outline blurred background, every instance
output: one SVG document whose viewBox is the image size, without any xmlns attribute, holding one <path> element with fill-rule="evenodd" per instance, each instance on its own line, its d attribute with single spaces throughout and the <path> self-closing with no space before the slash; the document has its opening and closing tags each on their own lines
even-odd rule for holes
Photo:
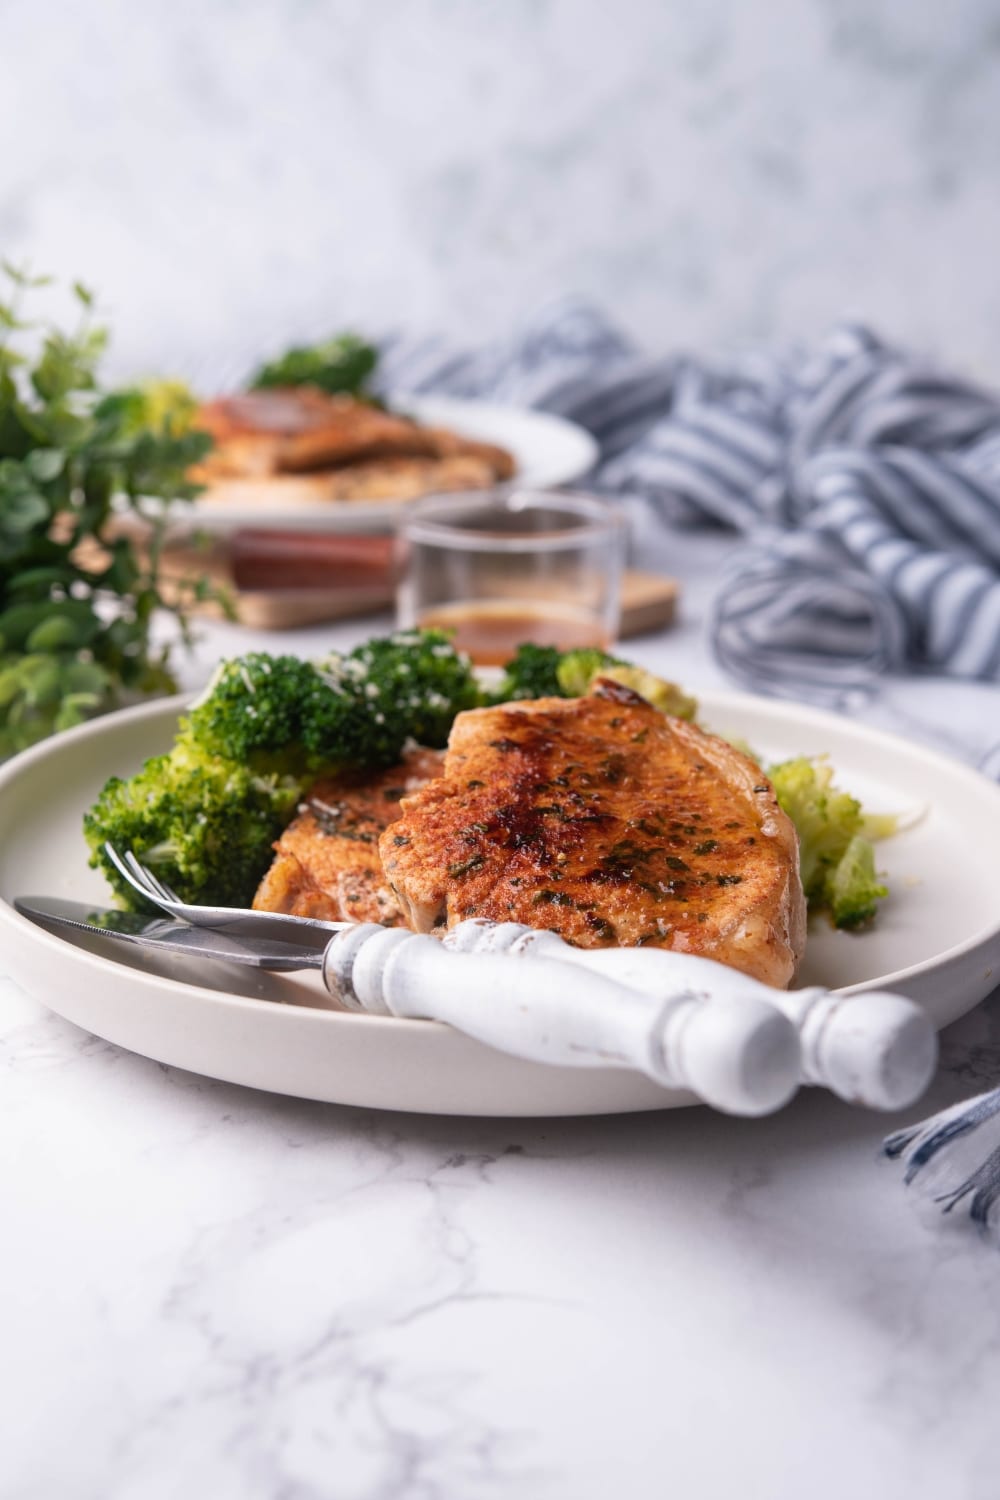
<svg viewBox="0 0 1000 1500">
<path fill-rule="evenodd" d="M 981 377 L 1000 378 L 1000 281 L 994 272 L 1000 231 L 1000 8 L 986 0 L 777 0 L 748 5 L 735 0 L 502 0 L 426 0 L 376 5 L 359 0 L 172 0 L 167 3 L 1 3 L 0 130 L 7 147 L 0 183 L 0 244 L 6 257 L 94 286 L 114 330 L 111 375 L 170 370 L 207 383 L 289 342 L 352 326 L 369 335 L 395 328 L 448 333 L 470 344 L 503 332 L 551 298 L 576 292 L 605 305 L 646 348 L 722 349 L 775 338 L 809 339 L 846 312 Z"/>
</svg>

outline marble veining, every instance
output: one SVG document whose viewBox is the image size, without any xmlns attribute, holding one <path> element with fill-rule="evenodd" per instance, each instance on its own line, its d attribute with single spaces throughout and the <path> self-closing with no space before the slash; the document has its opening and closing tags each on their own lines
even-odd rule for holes
<svg viewBox="0 0 1000 1500">
<path fill-rule="evenodd" d="M 876 1492 L 885 1500 L 994 1500 L 993 1426 L 1000 1381 L 997 1248 L 909 1202 L 896 1171 L 877 1162 L 880 1137 L 894 1123 L 807 1090 L 781 1115 L 749 1123 L 697 1110 L 591 1120 L 483 1121 L 372 1113 L 273 1097 L 165 1068 L 81 1033 L 0 978 L 0 1182 L 3 1191 L 0 1500 L 167 1500 L 184 1491 L 233 1500 L 484 1500 L 507 1495 L 543 1500 L 657 1500 L 666 1492 L 707 1500 L 738 1490 L 752 1500 L 830 1500 Z M 1000 731 L 997 691 L 980 684 L 893 680 L 859 716 L 974 759 Z M 685 620 L 672 634 L 635 643 L 631 653 L 691 684 L 720 682 L 703 644 L 702 617 L 726 543 L 664 537 L 656 560 L 685 577 Z M 1000 1080 L 1000 995 L 945 1033 L 942 1069 L 921 1111 L 938 1108 Z M 184 674 L 199 682 L 216 654 L 267 642 L 222 624 L 209 629 Z M 367 626 L 349 625 L 287 638 L 289 650 L 345 643 Z"/>
</svg>

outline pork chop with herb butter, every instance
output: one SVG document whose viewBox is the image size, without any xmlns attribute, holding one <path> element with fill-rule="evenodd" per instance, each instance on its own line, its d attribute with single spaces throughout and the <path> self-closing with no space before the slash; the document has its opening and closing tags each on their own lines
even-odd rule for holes
<svg viewBox="0 0 1000 1500">
<path fill-rule="evenodd" d="M 401 801 L 401 817 L 386 829 L 379 842 L 384 870 L 409 925 L 422 932 L 444 929 L 472 916 L 551 929 L 579 947 L 652 945 L 707 956 L 782 988 L 791 981 L 805 943 L 805 904 L 799 877 L 796 833 L 759 766 L 726 742 L 676 718 L 668 717 L 620 684 L 600 679 L 591 696 L 575 699 L 541 699 L 464 712 L 455 719 L 441 775 Z"/>
</svg>

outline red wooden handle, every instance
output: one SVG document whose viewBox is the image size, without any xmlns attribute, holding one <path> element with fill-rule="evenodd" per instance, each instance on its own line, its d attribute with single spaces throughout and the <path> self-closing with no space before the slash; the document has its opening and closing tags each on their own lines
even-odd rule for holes
<svg viewBox="0 0 1000 1500">
<path fill-rule="evenodd" d="M 395 582 L 394 541 L 391 536 L 350 535 L 245 529 L 233 533 L 230 545 L 230 564 L 233 583 L 241 591 L 271 591 L 305 589 L 370 589 L 383 585 L 389 590 Z"/>
</svg>

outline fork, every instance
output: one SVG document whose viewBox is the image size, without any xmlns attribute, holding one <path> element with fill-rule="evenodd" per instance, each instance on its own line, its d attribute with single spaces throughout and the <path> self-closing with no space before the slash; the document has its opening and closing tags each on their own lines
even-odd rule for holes
<svg viewBox="0 0 1000 1500">
<path fill-rule="evenodd" d="M 108 841 L 104 846 L 104 852 L 123 878 L 143 898 L 169 915 L 195 926 L 228 932 L 232 934 L 267 939 L 277 937 L 276 927 L 295 923 L 296 939 L 311 949 L 323 951 L 332 934 L 356 924 L 292 916 L 283 913 L 188 903 L 183 900 L 129 849 L 123 855 Z"/>
</svg>

